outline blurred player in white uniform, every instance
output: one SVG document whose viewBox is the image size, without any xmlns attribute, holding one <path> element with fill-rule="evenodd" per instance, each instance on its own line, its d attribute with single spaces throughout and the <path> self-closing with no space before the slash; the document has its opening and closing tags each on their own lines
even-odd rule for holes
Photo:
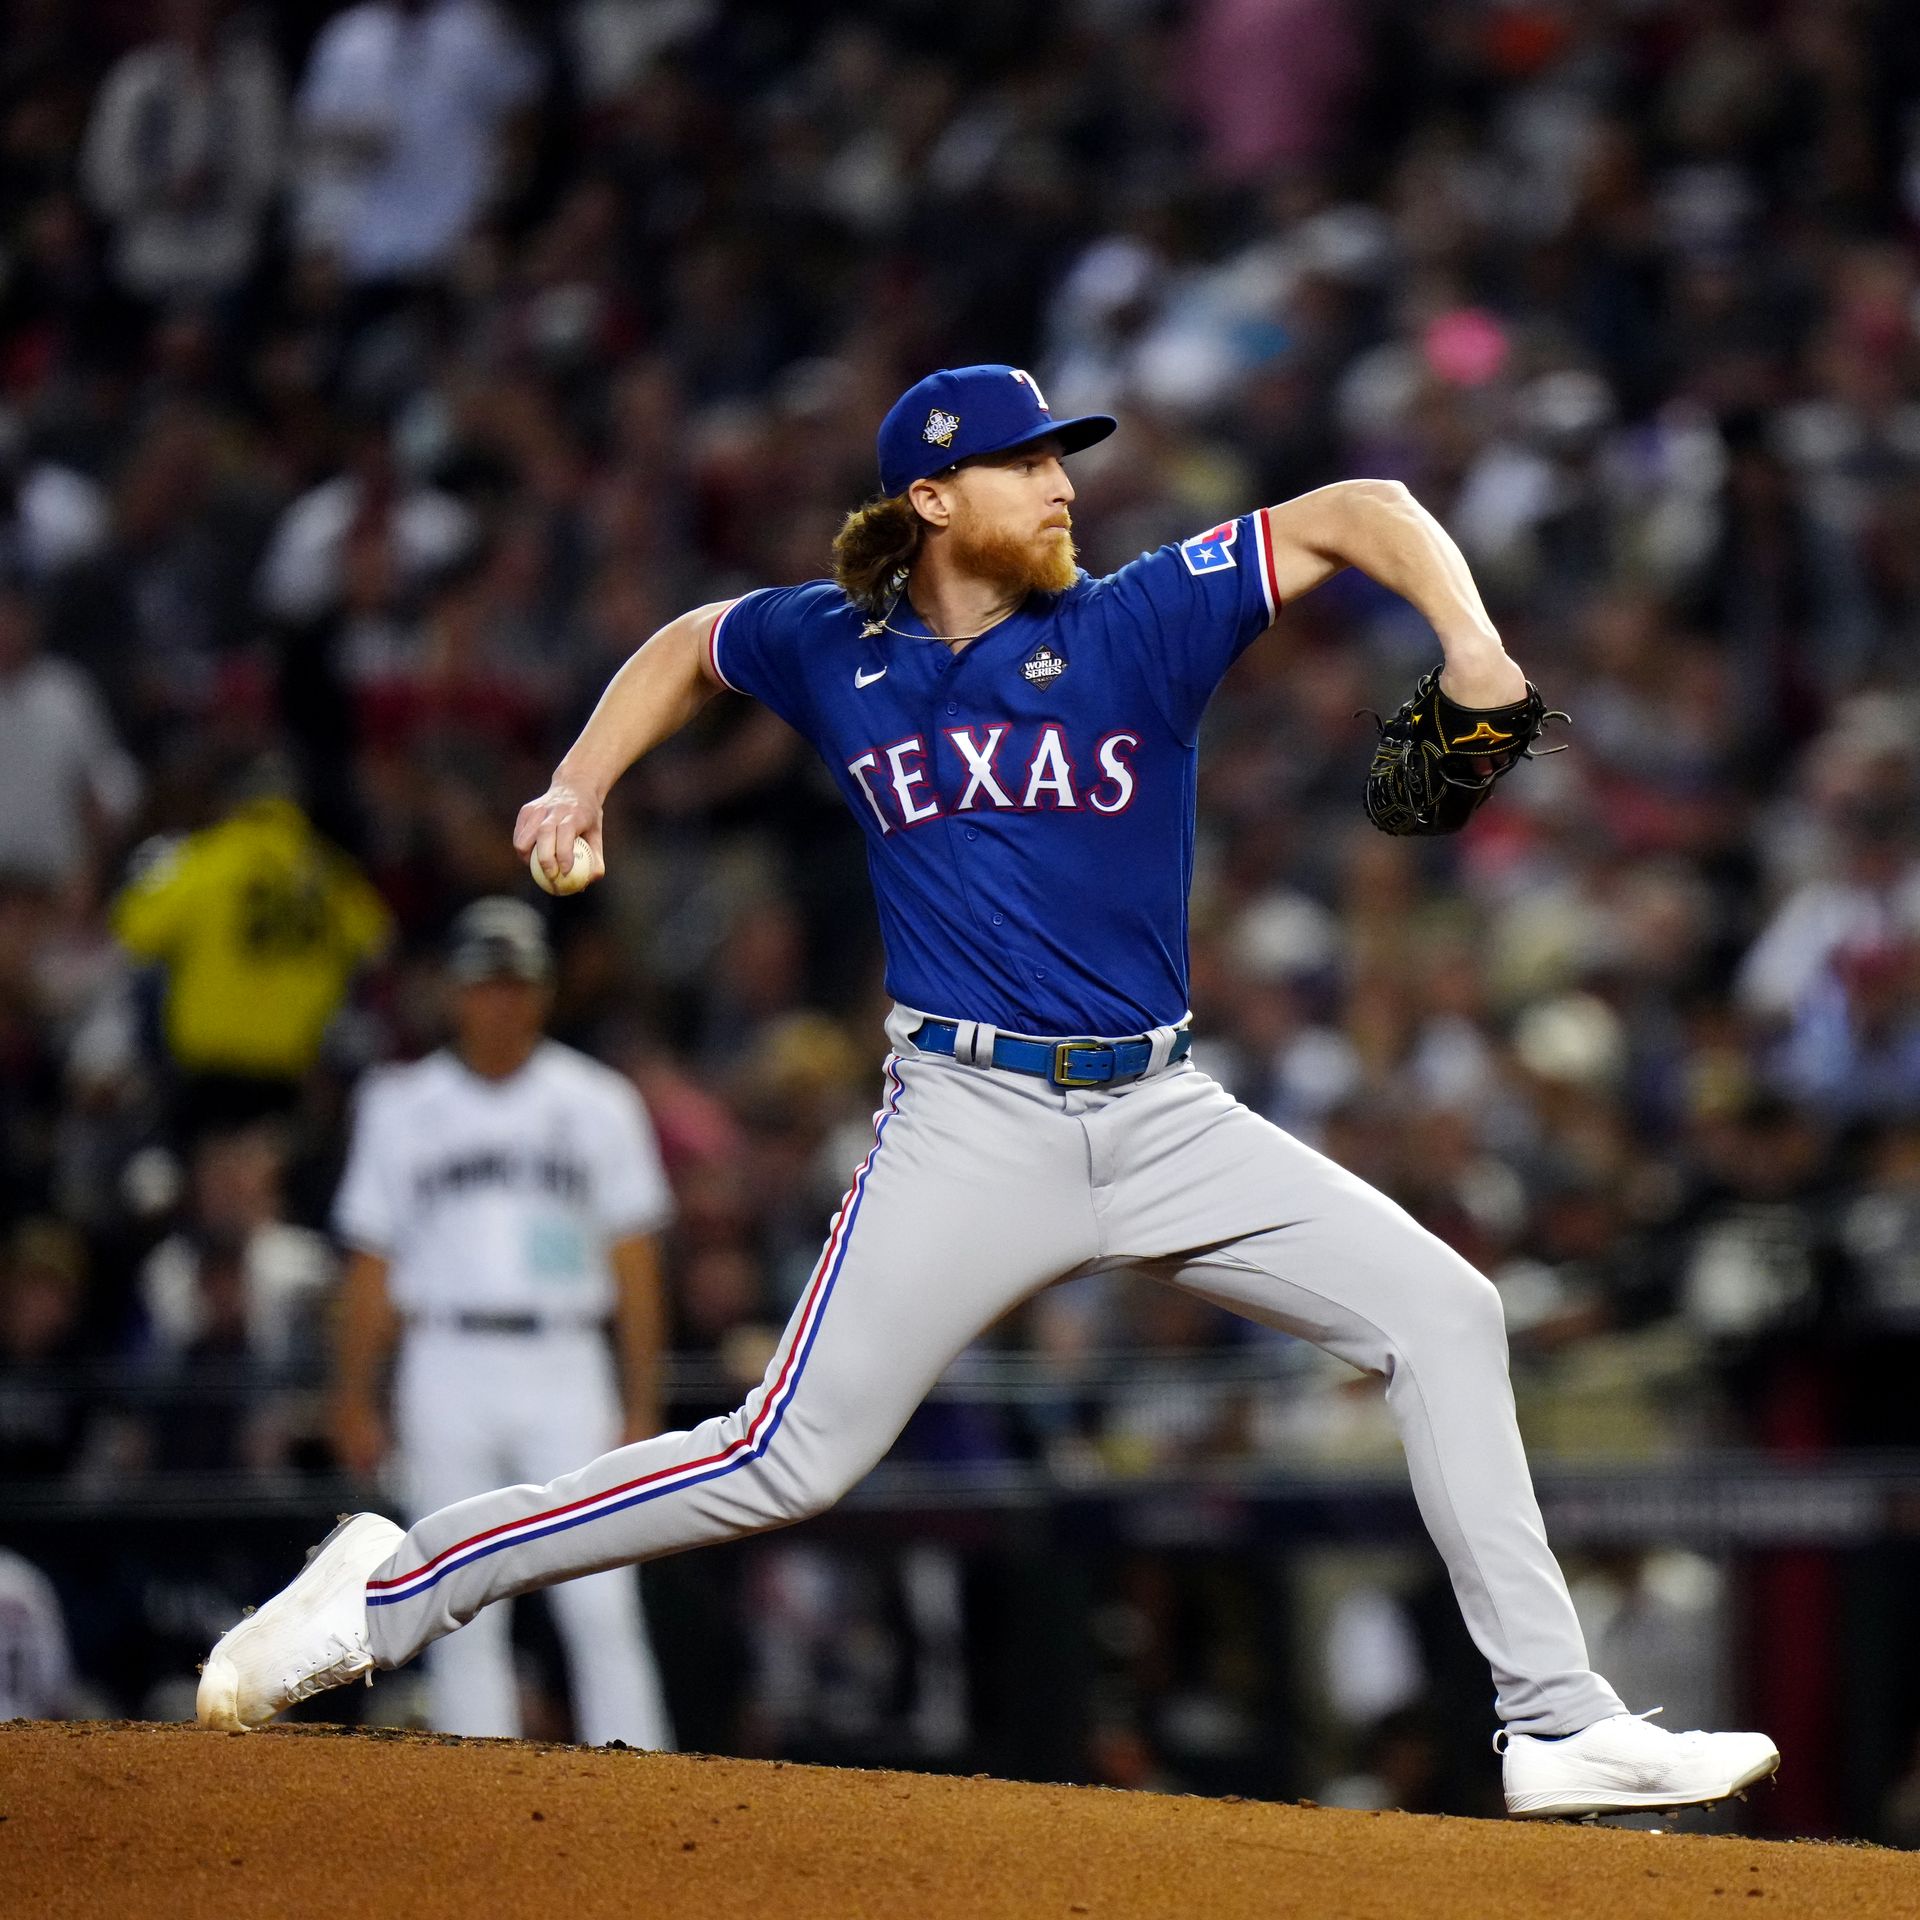
<svg viewBox="0 0 1920 1920">
<path fill-rule="evenodd" d="M 67 1716 L 75 1707 L 73 1674 L 65 1625 L 54 1588 L 44 1574 L 19 1555 L 0 1546 L 0 1719 L 47 1719 Z"/>
<path fill-rule="evenodd" d="M 504 1480 L 543 1483 L 576 1461 L 658 1431 L 655 1380 L 663 1320 L 656 1236 L 672 1207 L 650 1123 L 636 1089 L 617 1073 L 544 1037 L 552 959 L 539 915 L 525 903 L 499 897 L 474 903 L 455 922 L 449 954 L 453 1043 L 416 1064 L 377 1071 L 362 1088 L 334 1224 L 352 1252 L 345 1284 L 333 1417 L 335 1444 L 348 1467 L 371 1473 L 390 1452 L 380 1383 L 396 1340 L 391 1433 L 405 1499 L 417 1515 L 486 1491 Z M 567 1657 L 578 1738 L 666 1749 L 673 1740 L 632 1568 L 623 1566 L 556 1589 L 550 1601 Z M 429 1675 L 435 1727 L 457 1734 L 515 1736 L 521 1731 L 506 1608 L 435 1650 Z"/>
</svg>

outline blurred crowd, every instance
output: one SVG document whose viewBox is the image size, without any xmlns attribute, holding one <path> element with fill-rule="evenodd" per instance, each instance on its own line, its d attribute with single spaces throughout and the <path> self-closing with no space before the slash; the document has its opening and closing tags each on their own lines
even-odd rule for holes
<svg viewBox="0 0 1920 1920">
<path fill-rule="evenodd" d="M 1461 539 L 1512 651 L 1572 725 L 1455 843 L 1390 842 L 1359 815 L 1371 708 L 1392 708 L 1436 649 L 1411 611 L 1349 574 L 1288 613 L 1216 698 L 1203 751 L 1194 947 L 1195 1056 L 1252 1105 L 1382 1185 L 1501 1284 L 1530 1435 L 1580 1452 L 1920 1443 L 1920 608 L 1920 43 L 1903 0 L 867 0 L 571 0 L 566 4 L 10 0 L 0 35 L 0 1448 L 0 1475 L 108 1480 L 170 1467 L 324 1465 L 319 1423 L 297 1390 L 148 1413 L 166 1382 L 300 1380 L 322 1339 L 335 1256 L 322 1232 L 357 1074 L 436 1043 L 439 936 L 467 900 L 529 887 L 507 835 L 617 663 L 685 605 L 820 573 L 838 517 L 873 490 L 871 431 L 897 390 L 931 366 L 994 358 L 1032 367 L 1058 408 L 1112 407 L 1124 430 L 1075 462 L 1077 536 L 1095 573 L 1252 506 L 1351 474 L 1400 477 Z M 874 1104 L 883 999 L 858 835 L 799 744 L 771 715 L 724 697 L 615 794 L 606 884 L 552 910 L 563 959 L 554 1030 L 632 1074 L 651 1106 L 680 1205 L 669 1243 L 675 1346 L 717 1402 L 752 1378 L 809 1266 Z M 1272 1343 L 1194 1302 L 1113 1285 L 1046 1299 L 989 1338 L 1062 1382 L 1039 1412 L 937 1406 L 908 1440 L 936 1457 L 1026 1454 L 1114 1472 L 1220 1456 L 1346 1454 L 1390 1445 L 1372 1403 L 1292 1352 L 1215 1384 L 1077 1392 L 1118 1354 Z"/>
</svg>

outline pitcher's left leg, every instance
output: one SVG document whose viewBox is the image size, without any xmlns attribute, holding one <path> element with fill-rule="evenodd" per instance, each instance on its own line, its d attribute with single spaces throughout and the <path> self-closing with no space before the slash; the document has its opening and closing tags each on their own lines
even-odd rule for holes
<svg viewBox="0 0 1920 1920">
<path fill-rule="evenodd" d="M 1469 1630 L 1494 1672 L 1500 1716 L 1512 1732 L 1567 1734 L 1624 1709 L 1613 1689 L 1593 1672 L 1565 1580 L 1547 1542 L 1515 1418 L 1501 1305 L 1492 1284 L 1383 1194 L 1237 1103 L 1197 1073 L 1162 1115 L 1139 1110 L 1137 1131 L 1159 1143 L 1148 1165 L 1120 1146 L 1107 1212 L 1114 1237 L 1108 1251 L 1161 1256 L 1157 1270 L 1185 1287 L 1385 1377 L 1387 1402 L 1401 1437 L 1421 1514 L 1444 1559 Z M 1174 1248 L 1127 1242 L 1128 1231 L 1164 1233 L 1170 1204 L 1187 1213 L 1187 1246 L 1206 1250 L 1169 1261 Z M 1247 1222 L 1250 1207 L 1265 1208 L 1267 1223 L 1218 1245 Z M 1251 1181 L 1265 1191 L 1257 1201 L 1244 1190 Z"/>
<path fill-rule="evenodd" d="M 1437 1241 L 1423 1247 L 1414 1221 L 1369 1219 L 1364 1203 L 1340 1206 L 1330 1242 L 1300 1228 L 1275 1230 L 1206 1254 L 1178 1269 L 1175 1282 L 1244 1314 L 1293 1333 L 1386 1380 L 1386 1399 L 1400 1435 L 1421 1515 L 1444 1560 L 1469 1631 L 1492 1668 L 1501 1718 L 1512 1730 L 1555 1736 L 1624 1710 L 1612 1688 L 1589 1668 L 1585 1641 L 1560 1568 L 1548 1544 L 1514 1415 L 1499 1298 L 1492 1285 Z M 1321 1259 L 1331 1244 L 1339 1249 L 1341 1272 Z"/>
</svg>

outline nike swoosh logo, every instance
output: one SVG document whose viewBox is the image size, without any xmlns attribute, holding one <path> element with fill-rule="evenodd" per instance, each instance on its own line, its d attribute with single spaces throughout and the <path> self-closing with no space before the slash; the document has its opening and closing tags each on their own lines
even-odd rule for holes
<svg viewBox="0 0 1920 1920">
<path fill-rule="evenodd" d="M 888 669 L 883 667 L 873 672 L 869 673 L 856 669 L 854 685 L 858 688 L 863 688 L 884 677 Z"/>
</svg>

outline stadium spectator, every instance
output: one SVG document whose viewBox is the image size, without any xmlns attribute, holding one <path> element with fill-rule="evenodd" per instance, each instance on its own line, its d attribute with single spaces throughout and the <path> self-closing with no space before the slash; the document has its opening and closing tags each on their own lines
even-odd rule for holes
<svg viewBox="0 0 1920 1920">
<path fill-rule="evenodd" d="M 25 422 L 15 409 L 0 405 L 0 575 L 38 585 L 92 555 L 106 539 L 109 505 L 98 483 L 68 465 L 34 457 Z"/>
<path fill-rule="evenodd" d="M 220 823 L 155 850 L 114 903 L 114 929 L 130 955 L 157 965 L 164 974 L 163 1042 L 176 1083 L 178 1125 L 190 1136 L 206 1126 L 290 1110 L 354 979 L 386 946 L 392 916 L 354 864 L 317 834 L 288 792 L 285 768 L 270 761 L 255 764 L 241 781 L 239 801 Z"/>
<path fill-rule="evenodd" d="M 195 757 L 208 735 L 244 739 L 260 698 L 249 693 L 242 655 L 248 643 L 246 586 L 264 534 L 271 489 L 256 471 L 234 468 L 222 458 L 223 421 L 215 411 L 189 396 L 160 399 L 116 468 L 108 536 L 99 549 L 63 574 L 48 597 L 48 646 L 92 671 L 130 743 L 149 763 Z"/>
<path fill-rule="evenodd" d="M 139 1289 L 151 1351 L 167 1359 L 189 1354 L 224 1320 L 233 1323 L 243 1354 L 270 1373 L 319 1356 L 319 1308 L 335 1277 L 335 1263 L 325 1235 L 287 1222 L 282 1188 L 285 1148 L 270 1124 L 257 1125 L 204 1137 L 193 1156 L 187 1221 L 154 1248 L 141 1266 Z M 229 1303 L 209 1276 L 224 1284 L 231 1269 L 237 1273 L 238 1296 Z"/>
<path fill-rule="evenodd" d="M 141 1328 L 137 1343 L 142 1405 L 120 1427 L 129 1463 L 164 1472 L 286 1469 L 302 1441 L 317 1440 L 317 1397 L 299 1392 L 302 1366 L 311 1372 L 322 1349 L 322 1319 L 337 1267 L 324 1234 L 287 1222 L 283 1189 L 285 1141 L 273 1123 L 259 1123 L 203 1136 L 193 1151 L 185 1208 L 178 1225 L 144 1258 L 135 1281 Z"/>
<path fill-rule="evenodd" d="M 302 627 L 349 609 L 365 616 L 417 595 L 470 550 L 475 531 L 470 513 L 444 492 L 404 473 L 397 459 L 391 422 L 373 417 L 354 422 L 343 470 L 296 499 L 279 519 L 262 561 L 257 587 L 260 610 L 275 620 Z"/>
<path fill-rule="evenodd" d="M 1910 1444 L 1912 1432 L 1911 1384 L 1920 1361 L 1920 1125 L 1910 1116 L 1881 1125 L 1864 1144 L 1862 1173 L 1856 1190 L 1842 1204 L 1837 1233 L 1847 1261 L 1844 1298 L 1841 1304 L 1839 1365 L 1847 1386 L 1837 1408 L 1841 1438 L 1856 1444 L 1891 1446 Z"/>
<path fill-rule="evenodd" d="M 20 1221 L 9 1237 L 0 1260 L 0 1478 L 59 1478 L 79 1463 L 88 1426 L 88 1403 L 83 1387 L 66 1373 L 84 1354 L 81 1325 L 87 1275 L 85 1244 L 73 1230 L 57 1220 L 38 1217 Z"/>
<path fill-rule="evenodd" d="M 113 268 L 119 283 L 139 300 L 165 305 L 215 300 L 237 291 L 254 265 L 265 220 L 282 171 L 284 102 L 278 73 L 268 49 L 250 33 L 222 29 L 222 0 L 169 0 L 162 13 L 166 35 L 123 56 L 107 75 L 94 104 L 81 165 L 93 205 L 112 230 Z"/>
<path fill-rule="evenodd" d="M 303 147 L 295 212 L 295 233 L 302 247 L 328 256 L 352 283 L 407 285 L 445 273 L 498 186 L 509 122 L 529 102 L 541 79 L 538 61 L 517 31 L 485 0 L 363 0 L 326 23 L 300 85 L 297 112 Z"/>
<path fill-rule="evenodd" d="M 120 744 L 96 688 L 80 668 L 40 651 L 40 615 L 18 582 L 0 579 L 0 873 L 53 890 L 84 892 L 112 837 L 128 823 L 142 791 L 139 769 Z"/>
</svg>

